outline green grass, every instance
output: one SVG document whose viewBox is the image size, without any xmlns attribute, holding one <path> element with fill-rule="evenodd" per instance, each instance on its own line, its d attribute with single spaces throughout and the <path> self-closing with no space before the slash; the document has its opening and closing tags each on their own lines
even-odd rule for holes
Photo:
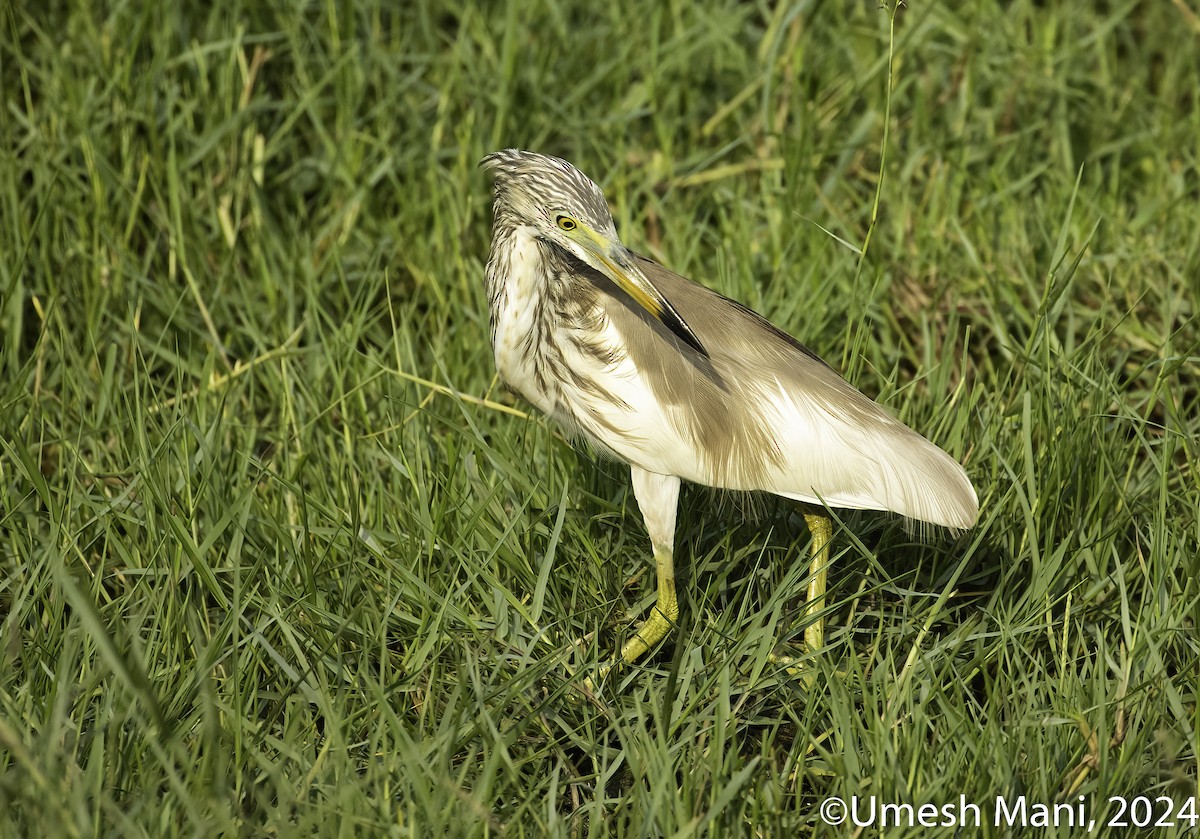
<svg viewBox="0 0 1200 839">
<path fill-rule="evenodd" d="M 1101 821 L 1110 795 L 1168 796 L 1180 805 L 1197 794 L 1200 583 L 1200 68 L 1194 3 L 919 3 L 900 9 L 889 49 L 890 11 L 871 4 L 662 3 L 356 4 L 92 4 L 64 1 L 4 6 L 0 21 L 0 835 L 790 835 L 823 830 L 817 808 L 828 795 L 936 805 L 1025 793 L 1033 803 L 1086 802 Z M 959 538 L 917 539 L 893 516 L 852 512 L 836 530 L 828 645 L 808 686 L 768 660 L 800 639 L 807 533 L 791 505 L 684 490 L 678 537 L 684 616 L 672 638 L 589 703 L 574 689 L 653 602 L 648 543 L 622 467 L 577 451 L 494 382 L 482 277 L 490 226 L 490 191 L 477 159 L 508 145 L 564 155 L 603 184 L 625 242 L 765 313 L 966 464 L 983 504 L 979 527 Z"/>
</svg>

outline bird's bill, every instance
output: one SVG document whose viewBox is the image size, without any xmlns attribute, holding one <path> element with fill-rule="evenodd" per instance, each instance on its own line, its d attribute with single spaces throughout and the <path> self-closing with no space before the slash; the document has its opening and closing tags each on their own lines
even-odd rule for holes
<svg viewBox="0 0 1200 839">
<path fill-rule="evenodd" d="M 585 226 L 584 246 L 599 263 L 597 267 L 638 305 L 685 343 L 706 356 L 706 351 L 695 334 L 674 308 L 669 301 L 641 271 L 631 263 L 625 250 L 619 243 L 614 244 Z"/>
</svg>

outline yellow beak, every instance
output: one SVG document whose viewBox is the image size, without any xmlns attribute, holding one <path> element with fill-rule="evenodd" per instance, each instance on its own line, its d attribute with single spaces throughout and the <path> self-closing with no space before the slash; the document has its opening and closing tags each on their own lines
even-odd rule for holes
<svg viewBox="0 0 1200 839">
<path fill-rule="evenodd" d="M 618 242 L 613 242 L 584 225 L 580 225 L 577 236 L 573 237 L 597 262 L 594 266 L 607 276 L 636 303 L 681 340 L 706 357 L 707 353 L 695 334 L 666 298 L 643 273 L 631 263 L 627 250 Z"/>
</svg>

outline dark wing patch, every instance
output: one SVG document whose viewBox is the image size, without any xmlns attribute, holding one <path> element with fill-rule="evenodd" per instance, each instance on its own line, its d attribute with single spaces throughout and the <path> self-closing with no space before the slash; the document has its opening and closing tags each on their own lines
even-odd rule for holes
<svg viewBox="0 0 1200 839">
<path fill-rule="evenodd" d="M 716 292 L 712 292 L 755 321 L 756 323 L 796 350 L 834 372 L 834 368 L 812 350 L 800 342 L 791 335 L 778 327 L 758 313 L 735 300 L 725 297 Z"/>
<path fill-rule="evenodd" d="M 813 351 L 785 331 L 776 326 L 760 314 L 737 301 L 727 297 L 701 284 L 675 273 L 642 255 L 634 254 L 635 259 L 642 263 L 643 269 L 650 279 L 655 283 L 655 276 L 665 279 L 672 279 L 675 285 L 680 285 L 684 288 L 695 287 L 696 291 L 705 295 L 709 295 L 727 304 L 791 348 L 840 376 L 835 369 Z M 670 300 L 669 294 L 660 287 L 660 292 Z M 714 319 L 721 317 L 714 312 Z"/>
</svg>

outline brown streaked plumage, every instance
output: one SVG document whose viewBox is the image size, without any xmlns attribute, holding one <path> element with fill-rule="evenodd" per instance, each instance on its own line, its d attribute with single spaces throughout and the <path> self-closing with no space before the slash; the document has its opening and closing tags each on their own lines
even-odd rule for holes
<svg viewBox="0 0 1200 839">
<path fill-rule="evenodd" d="M 494 229 L 486 276 L 497 369 L 504 381 L 553 418 L 630 465 L 634 489 L 654 547 L 660 589 L 657 607 L 620 654 L 631 662 L 662 639 L 677 616 L 672 565 L 674 518 L 680 479 L 728 489 L 768 491 L 815 506 L 805 515 L 814 536 L 809 613 L 821 609 L 831 527 L 822 506 L 894 511 L 912 519 L 957 529 L 971 528 L 979 514 L 974 490 L 961 467 L 948 455 L 858 391 L 806 347 L 747 308 L 627 250 L 619 241 L 603 193 L 565 160 L 508 149 L 483 158 L 495 181 Z M 805 634 L 810 646 L 823 644 L 819 616 Z"/>
</svg>

